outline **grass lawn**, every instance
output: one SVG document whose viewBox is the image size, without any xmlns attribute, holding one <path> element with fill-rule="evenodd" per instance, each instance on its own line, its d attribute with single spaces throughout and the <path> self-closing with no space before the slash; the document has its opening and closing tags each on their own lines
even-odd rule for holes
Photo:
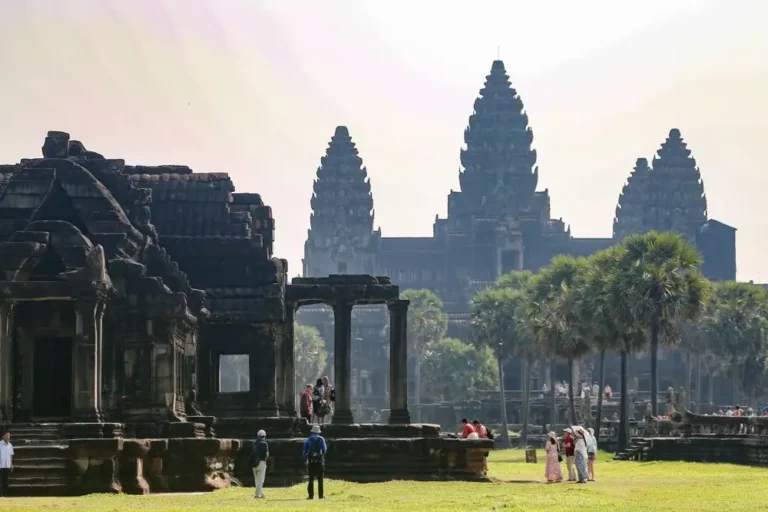
<svg viewBox="0 0 768 512">
<path fill-rule="evenodd" d="M 433 511 L 545 510 L 619 511 L 751 511 L 768 509 L 768 469 L 721 464 L 614 462 L 608 454 L 601 454 L 596 465 L 597 482 L 580 485 L 568 483 L 543 484 L 543 459 L 537 464 L 525 464 L 522 450 L 491 452 L 490 473 L 497 483 L 429 482 L 393 482 L 378 484 L 355 484 L 336 481 L 326 481 L 326 501 L 306 502 L 305 486 L 266 490 L 267 500 L 255 501 L 250 488 L 236 488 L 205 494 L 132 496 L 96 495 L 78 498 L 8 498 L 0 500 L 0 512 L 10 512 L 40 510 L 117 512 L 137 510 L 176 511 L 243 510 L 266 509 L 282 511 L 329 510 L 337 511 L 384 510 L 416 512 Z"/>
</svg>

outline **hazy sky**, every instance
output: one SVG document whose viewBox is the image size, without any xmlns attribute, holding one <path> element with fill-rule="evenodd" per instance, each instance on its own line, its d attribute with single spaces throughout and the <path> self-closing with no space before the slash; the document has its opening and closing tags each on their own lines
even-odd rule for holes
<svg viewBox="0 0 768 512">
<path fill-rule="evenodd" d="M 276 254 L 289 260 L 289 275 L 299 274 L 309 220 L 312 181 L 335 125 L 347 125 L 372 178 L 376 220 L 385 236 L 430 236 L 435 215 L 445 216 L 447 193 L 458 188 L 459 149 L 473 104 L 500 46 L 500 55 L 527 108 L 539 157 L 540 189 L 550 189 L 553 216 L 569 223 L 575 236 L 610 237 L 617 197 L 637 157 L 651 158 L 672 127 L 679 128 L 700 165 L 711 217 L 737 227 L 738 277 L 767 282 L 768 151 L 768 3 L 760 0 L 528 1 L 337 0 L 319 1 L 261 0 L 0 0 L 0 163 L 38 156 L 47 130 L 66 130 L 90 149 L 135 164 L 185 164 L 197 171 L 229 172 L 239 192 L 260 192 L 277 219 Z"/>
</svg>

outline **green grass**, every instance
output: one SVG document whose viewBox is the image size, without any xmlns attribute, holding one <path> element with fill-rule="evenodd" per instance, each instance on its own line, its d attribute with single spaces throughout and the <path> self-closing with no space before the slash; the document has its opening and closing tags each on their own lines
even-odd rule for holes
<svg viewBox="0 0 768 512">
<path fill-rule="evenodd" d="M 496 483 L 437 482 L 393 482 L 377 484 L 355 484 L 337 481 L 326 481 L 327 502 L 306 502 L 305 485 L 288 488 L 266 489 L 267 500 L 254 501 L 251 488 L 235 488 L 204 494 L 132 496 L 95 495 L 78 498 L 7 498 L 0 501 L 0 511 L 7 512 L 39 510 L 119 512 L 137 510 L 169 511 L 250 510 L 265 509 L 283 511 L 329 510 L 338 511 L 381 510 L 418 512 L 425 511 L 489 511 L 586 510 L 590 512 L 649 511 L 754 511 L 768 508 L 768 469 L 721 464 L 703 464 L 670 462 L 644 463 L 611 461 L 609 454 L 601 454 L 596 465 L 598 482 L 581 485 L 568 483 L 543 484 L 543 459 L 537 464 L 525 464 L 522 450 L 491 452 L 490 475 Z"/>
</svg>

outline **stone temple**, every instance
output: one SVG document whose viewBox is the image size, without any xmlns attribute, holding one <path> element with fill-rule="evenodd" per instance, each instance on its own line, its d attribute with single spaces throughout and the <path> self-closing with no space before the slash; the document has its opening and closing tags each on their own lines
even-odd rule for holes
<svg viewBox="0 0 768 512">
<path fill-rule="evenodd" d="M 271 485 L 293 483 L 302 477 L 301 438 L 310 427 L 296 415 L 297 391 L 294 386 L 294 313 L 304 305 L 325 304 L 335 311 L 335 347 L 336 419 L 325 432 L 335 445 L 328 459 L 328 476 L 353 479 L 424 478 L 482 478 L 482 454 L 490 448 L 489 442 L 473 443 L 442 437 L 437 426 L 410 425 L 407 401 L 407 302 L 388 278 L 368 275 L 302 278 L 288 284 L 286 262 L 272 255 L 275 221 L 258 194 L 236 193 L 229 175 L 222 173 L 194 173 L 185 166 L 129 166 L 124 160 L 104 158 L 62 132 L 48 132 L 41 157 L 0 166 L 0 429 L 10 429 L 17 444 L 14 490 L 19 493 L 152 492 L 208 490 L 228 485 L 233 471 L 245 482 L 250 476 L 244 460 L 256 431 L 262 427 L 270 433 L 274 463 Z M 389 424 L 363 426 L 355 424 L 350 405 L 351 311 L 355 304 L 383 304 L 389 309 Z M 244 386 L 233 392 L 221 386 L 231 377 L 224 362 L 233 357 L 245 364 Z M 383 448 L 400 442 L 397 451 Z"/>
<path fill-rule="evenodd" d="M 338 127 L 318 170 L 311 202 L 312 212 L 302 268 L 305 276 L 352 273 L 387 275 L 402 288 L 428 288 L 441 296 L 451 319 L 453 334 L 460 335 L 468 314 L 469 301 L 475 292 L 505 273 L 517 269 L 537 270 L 559 254 L 587 256 L 630 234 L 654 230 L 679 230 L 704 252 L 705 274 L 714 279 L 735 279 L 735 229 L 707 217 L 706 200 L 699 171 L 677 128 L 672 130 L 650 167 L 645 159 L 640 158 L 619 199 L 612 238 L 580 238 L 572 236 L 563 219 L 551 219 L 549 190 L 536 191 L 539 173 L 531 126 L 520 95 L 512 86 L 502 61 L 496 60 L 476 101 L 464 133 L 465 147 L 461 149 L 460 190 L 448 193 L 448 217 L 435 219 L 432 237 L 383 237 L 380 229 L 374 229 L 372 190 L 367 171 L 346 127 Z"/>
<path fill-rule="evenodd" d="M 539 173 L 531 126 L 520 95 L 512 86 L 502 61 L 496 60 L 478 96 L 464 134 L 465 146 L 461 149 L 460 190 L 448 193 L 447 218 L 435 218 L 432 237 L 386 237 L 375 227 L 371 181 L 346 126 L 337 127 L 318 169 L 311 200 L 312 212 L 302 268 L 304 276 L 355 273 L 389 276 L 400 288 L 431 289 L 442 298 L 449 318 L 449 335 L 466 339 L 471 296 L 510 270 L 525 269 L 536 271 L 560 253 L 583 257 L 610 246 L 632 233 L 677 230 L 699 247 L 704 256 L 703 273 L 715 280 L 732 280 L 736 278 L 735 228 L 708 218 L 703 183 L 696 163 L 677 129 L 673 129 L 651 163 L 641 157 L 619 196 L 611 238 L 580 238 L 572 236 L 563 219 L 551 219 L 549 190 L 536 190 Z M 385 376 L 375 362 L 382 356 L 375 339 L 385 340 L 386 317 L 375 310 L 361 310 L 357 317 L 355 338 L 362 341 L 354 378 L 360 402 L 383 393 Z M 301 322 L 317 326 L 324 333 L 330 333 L 329 316 L 320 309 L 302 312 Z M 517 378 L 509 372 L 510 382 Z"/>
</svg>

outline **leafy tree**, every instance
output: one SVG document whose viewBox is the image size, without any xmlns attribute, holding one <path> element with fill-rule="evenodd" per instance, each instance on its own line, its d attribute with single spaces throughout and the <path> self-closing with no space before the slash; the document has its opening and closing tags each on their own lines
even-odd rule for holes
<svg viewBox="0 0 768 512">
<path fill-rule="evenodd" d="M 739 387 L 745 391 L 750 406 L 754 406 L 755 392 L 764 382 L 768 360 L 768 295 L 762 287 L 744 283 L 728 282 L 715 286 L 713 303 L 703 321 L 710 340 L 720 340 L 715 349 L 727 365 L 734 384 L 735 396 Z M 734 396 L 734 402 L 738 402 L 738 397 Z"/>
<path fill-rule="evenodd" d="M 501 439 L 504 446 L 510 447 L 506 409 L 503 365 L 509 356 L 517 352 L 518 348 L 525 342 L 525 333 L 520 327 L 525 317 L 524 307 L 526 303 L 526 295 L 524 291 L 510 288 L 489 287 L 477 293 L 471 301 L 470 312 L 473 341 L 476 346 L 490 348 L 497 362 L 500 397 L 501 425 L 502 425 Z"/>
<path fill-rule="evenodd" d="M 421 377 L 421 368 L 429 345 L 444 339 L 447 329 L 447 316 L 443 310 L 443 304 L 440 298 L 430 290 L 422 289 L 408 289 L 401 294 L 402 298 L 410 301 L 408 312 L 408 337 L 410 354 L 414 361 L 415 375 L 415 407 L 417 419 L 420 415 L 421 394 L 422 390 Z"/>
<path fill-rule="evenodd" d="M 650 334 L 651 378 L 651 394 L 652 412 L 656 416 L 658 407 L 658 353 L 660 340 L 670 346 L 679 341 L 679 324 L 684 319 L 696 319 L 704 309 L 708 299 L 709 283 L 697 269 L 702 260 L 698 251 L 678 234 L 650 232 L 643 235 L 634 235 L 625 239 L 622 244 L 624 248 L 620 265 L 623 278 L 624 292 L 629 295 L 627 303 L 631 305 L 636 324 L 645 326 Z"/>
<path fill-rule="evenodd" d="M 294 324 L 294 349 L 295 383 L 295 390 L 303 390 L 306 384 L 314 384 L 316 379 L 320 378 L 323 370 L 326 366 L 327 360 L 327 352 L 325 348 L 325 343 L 319 332 L 315 327 L 300 324 Z"/>
<path fill-rule="evenodd" d="M 568 361 L 569 369 L 570 421 L 576 425 L 576 416 L 573 383 L 573 362 L 587 353 L 590 348 L 585 338 L 581 335 L 580 320 L 576 304 L 578 297 L 577 284 L 588 265 L 586 259 L 560 255 L 553 258 L 550 264 L 533 277 L 531 285 L 531 300 L 529 304 L 529 311 L 533 330 L 537 338 L 554 358 L 561 357 Z"/>
<path fill-rule="evenodd" d="M 497 379 L 497 370 L 493 354 L 487 347 L 483 347 L 479 350 L 472 345 L 453 338 L 444 338 L 436 342 L 432 342 L 428 346 L 423 364 L 424 376 L 422 383 L 425 395 L 436 401 L 454 401 L 467 400 L 474 397 L 474 391 L 478 389 L 488 389 L 493 386 Z"/>
</svg>

